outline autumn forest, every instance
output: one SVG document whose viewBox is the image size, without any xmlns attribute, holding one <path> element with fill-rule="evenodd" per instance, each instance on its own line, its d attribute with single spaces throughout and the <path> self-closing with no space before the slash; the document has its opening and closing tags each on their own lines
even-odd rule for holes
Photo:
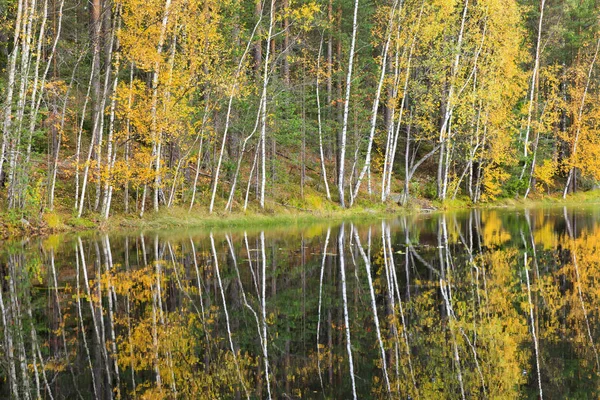
<svg viewBox="0 0 600 400">
<path fill-rule="evenodd" d="M 589 0 L 0 0 L 0 399 L 256 399 L 339 398 L 343 399 L 600 398 L 599 316 L 600 232 L 600 1 Z"/>
<path fill-rule="evenodd" d="M 346 209 L 362 202 L 410 204 L 412 199 L 450 200 L 459 198 L 473 204 L 504 197 L 521 198 L 549 195 L 566 197 L 571 192 L 595 188 L 600 175 L 597 160 L 600 155 L 597 121 L 600 87 L 596 64 L 600 48 L 598 6 L 595 1 L 519 0 L 276 0 L 252 1 L 226 0 L 1 0 L 0 5 L 0 90 L 1 96 L 0 193 L 3 210 L 24 214 L 62 209 L 78 217 L 93 215 L 105 219 L 116 212 L 142 216 L 145 212 L 174 207 L 223 212 L 270 209 L 278 203 L 306 210 L 328 204 Z"/>
</svg>

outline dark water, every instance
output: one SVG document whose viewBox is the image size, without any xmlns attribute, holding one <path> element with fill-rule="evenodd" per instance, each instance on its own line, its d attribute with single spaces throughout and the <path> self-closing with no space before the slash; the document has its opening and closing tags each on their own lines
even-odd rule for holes
<svg viewBox="0 0 600 400">
<path fill-rule="evenodd" d="M 61 236 L 2 244 L 0 258 L 1 296 L 0 398 L 30 399 L 125 398 L 463 398 L 599 398 L 599 389 L 600 212 L 593 208 L 523 210 L 477 210 L 455 214 L 425 215 L 364 223 L 325 224 L 260 231 L 167 232 L 120 235 Z"/>
</svg>

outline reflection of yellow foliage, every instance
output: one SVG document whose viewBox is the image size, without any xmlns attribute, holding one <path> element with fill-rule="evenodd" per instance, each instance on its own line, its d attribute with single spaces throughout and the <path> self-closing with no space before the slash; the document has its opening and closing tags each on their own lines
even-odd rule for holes
<svg viewBox="0 0 600 400">
<path fill-rule="evenodd" d="M 517 398 L 516 384 L 525 380 L 522 374 L 523 368 L 529 360 L 529 353 L 522 348 L 522 343 L 529 340 L 529 336 L 526 318 L 514 307 L 520 293 L 515 293 L 512 286 L 515 279 L 515 273 L 514 266 L 518 264 L 517 252 L 512 250 L 497 250 L 487 256 L 483 268 L 490 268 L 486 275 L 487 299 L 490 319 L 485 321 L 480 334 L 488 338 L 489 348 L 490 353 L 487 359 L 495 362 L 486 363 L 491 381 L 488 386 L 491 398 Z"/>
<path fill-rule="evenodd" d="M 545 221 L 540 228 L 535 229 L 533 233 L 534 235 L 534 239 L 536 244 L 541 244 L 545 250 L 549 250 L 555 248 L 558 240 L 557 236 L 554 230 L 554 226 L 551 221 Z"/>
<path fill-rule="evenodd" d="M 511 235 L 503 228 L 502 222 L 498 216 L 498 213 L 495 211 L 489 211 L 491 212 L 484 213 L 482 217 L 483 219 L 483 230 L 482 234 L 484 243 L 489 246 L 499 245 L 508 241 L 511 239 Z"/>
<path fill-rule="evenodd" d="M 114 276 L 104 274 L 102 281 L 107 287 L 110 283 L 118 296 L 127 296 L 135 312 L 135 316 L 121 316 L 117 318 L 117 345 L 121 350 L 117 359 L 122 370 L 133 369 L 136 374 L 159 374 L 161 382 L 160 388 L 155 380 L 147 380 L 136 387 L 136 396 L 151 399 L 173 398 L 175 394 L 173 390 L 177 390 L 177 396 L 185 398 L 211 399 L 220 397 L 225 393 L 234 393 L 241 389 L 235 360 L 231 352 L 224 348 L 208 348 L 218 343 L 206 343 L 206 331 L 211 329 L 211 320 L 217 319 L 220 311 L 216 306 L 211 307 L 206 327 L 197 314 L 184 312 L 164 313 L 156 309 L 157 295 L 157 275 L 155 266 L 150 265 L 130 272 L 122 272 Z M 244 377 L 255 362 L 249 355 L 237 354 L 237 362 Z M 168 281 L 164 273 L 160 273 L 160 283 L 163 288 L 167 287 Z M 210 351 L 211 355 L 210 363 L 204 366 L 203 354 Z M 164 290 L 161 301 L 166 302 Z M 193 293 L 193 288 L 187 288 L 188 293 Z"/>
</svg>

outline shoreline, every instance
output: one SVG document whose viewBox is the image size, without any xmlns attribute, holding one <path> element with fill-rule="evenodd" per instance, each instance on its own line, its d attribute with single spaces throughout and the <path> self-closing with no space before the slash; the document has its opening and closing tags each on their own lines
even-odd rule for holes
<svg viewBox="0 0 600 400">
<path fill-rule="evenodd" d="M 27 236 L 45 237 L 54 234 L 80 233 L 96 231 L 118 233 L 132 229 L 137 231 L 165 229 L 207 229 L 273 227 L 306 225 L 326 221 L 374 220 L 393 217 L 446 212 L 458 212 L 476 208 L 483 209 L 516 209 L 565 206 L 590 206 L 596 204 L 600 205 L 600 191 L 577 193 L 566 198 L 551 196 L 545 196 L 532 199 L 498 199 L 492 202 L 475 204 L 462 200 L 449 200 L 443 203 L 421 199 L 413 199 L 405 208 L 395 203 L 384 203 L 362 202 L 349 209 L 343 209 L 332 202 L 327 204 L 328 208 L 312 210 L 277 204 L 265 210 L 251 210 L 244 212 L 225 213 L 221 211 L 210 214 L 202 207 L 198 207 L 190 212 L 185 208 L 176 206 L 168 209 L 162 209 L 157 213 L 149 211 L 144 216 L 117 214 L 106 220 L 101 220 L 98 215 L 91 215 L 84 218 L 77 218 L 64 211 L 46 212 L 31 221 L 4 214 L 0 215 L 0 235 L 3 240 L 18 239 Z"/>
</svg>

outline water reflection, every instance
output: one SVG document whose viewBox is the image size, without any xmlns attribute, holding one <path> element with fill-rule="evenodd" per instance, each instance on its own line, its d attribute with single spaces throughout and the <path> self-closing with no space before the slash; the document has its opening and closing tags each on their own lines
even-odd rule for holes
<svg viewBox="0 0 600 400">
<path fill-rule="evenodd" d="M 44 240 L 3 244 L 0 257 L 2 331 L 0 397 L 13 399 L 120 398 L 437 398 L 598 397 L 600 364 L 598 355 L 600 291 L 595 287 L 600 271 L 600 221 L 597 210 L 561 208 L 517 211 L 477 210 L 463 213 L 408 217 L 368 224 L 316 225 L 294 229 L 251 232 L 168 233 L 115 236 L 51 237 Z"/>
</svg>

